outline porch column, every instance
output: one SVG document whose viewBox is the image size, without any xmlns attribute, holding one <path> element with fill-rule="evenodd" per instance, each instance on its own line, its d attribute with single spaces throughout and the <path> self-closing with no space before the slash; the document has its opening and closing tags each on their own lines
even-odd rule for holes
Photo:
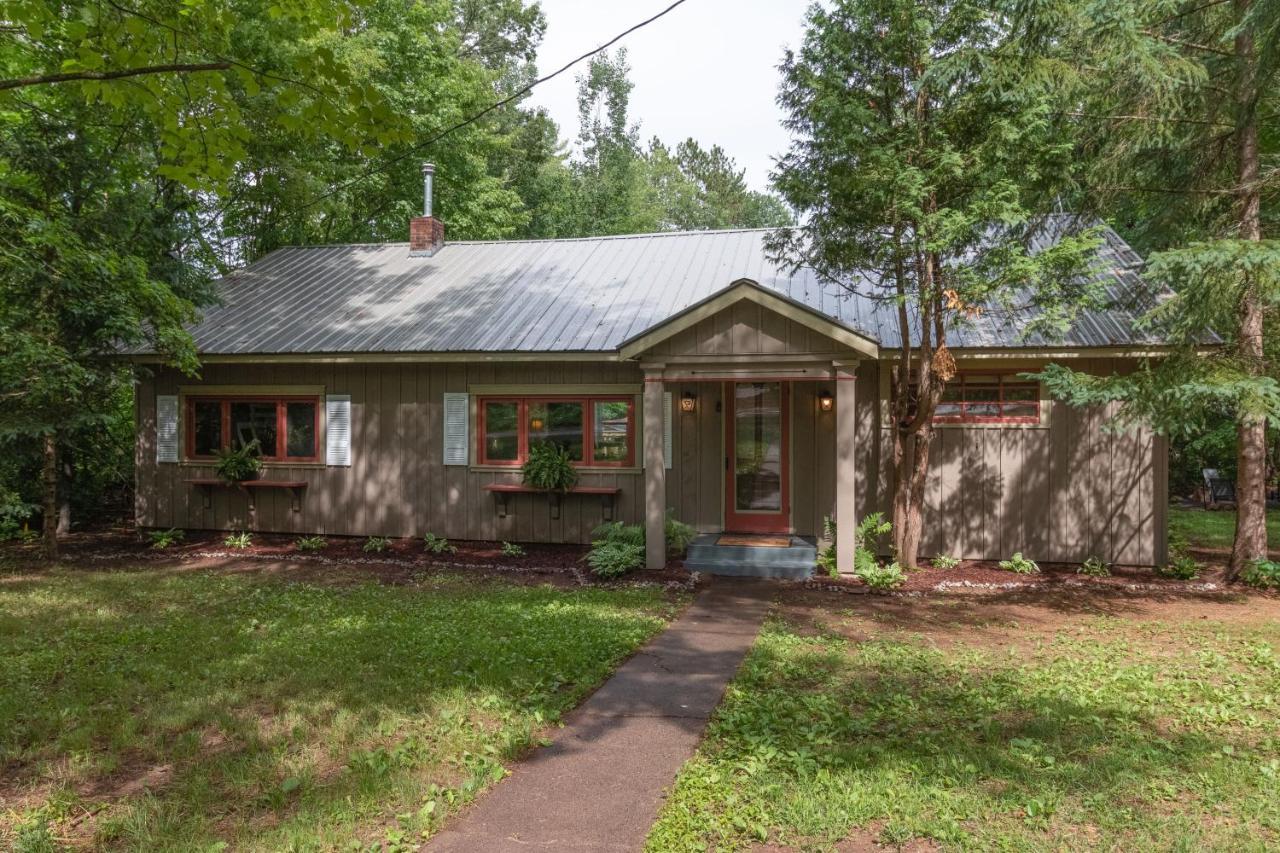
<svg viewBox="0 0 1280 853">
<path fill-rule="evenodd" d="M 856 385 L 855 380 L 856 362 L 834 362 L 836 392 L 835 410 L 835 472 L 836 494 L 835 519 L 837 528 L 836 547 L 836 565 L 840 573 L 851 573 L 854 568 L 855 541 L 854 532 L 858 524 L 857 495 L 859 486 L 856 462 Z"/>
<path fill-rule="evenodd" d="M 663 412 L 664 390 L 663 369 L 647 369 L 644 374 L 643 413 L 643 424 L 645 500 L 646 564 L 647 569 L 662 569 L 666 562 L 665 529 L 665 507 L 666 499 L 665 466 L 663 450 Z"/>
</svg>

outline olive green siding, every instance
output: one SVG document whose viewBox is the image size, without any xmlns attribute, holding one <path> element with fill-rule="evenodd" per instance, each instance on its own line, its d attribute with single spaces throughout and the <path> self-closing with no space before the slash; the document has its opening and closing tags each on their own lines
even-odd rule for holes
<svg viewBox="0 0 1280 853">
<path fill-rule="evenodd" d="M 530 395 L 586 385 L 642 384 L 641 370 L 632 363 L 545 362 L 494 364 L 210 364 L 197 383 L 165 370 L 141 376 L 138 388 L 137 517 L 140 526 L 356 535 L 420 536 L 428 532 L 454 539 L 582 543 L 603 517 L 599 497 L 567 496 L 557 519 L 544 495 L 512 495 L 506 518 L 499 517 L 486 483 L 519 481 L 518 473 L 443 465 L 443 395 L 482 386 L 519 385 Z M 1103 429 L 1104 413 L 1050 404 L 1042 427 L 940 427 L 933 442 L 926 503 L 924 552 L 997 560 L 1019 550 L 1041 561 L 1078 561 L 1092 555 L 1117 563 L 1148 564 L 1163 562 L 1166 525 L 1167 453 L 1165 441 L 1144 430 L 1117 434 Z M 155 463 L 155 396 L 200 384 L 227 386 L 322 386 L 326 394 L 350 394 L 352 405 L 351 467 L 272 466 L 265 477 L 308 482 L 297 513 L 288 490 L 257 490 L 254 514 L 244 492 L 231 488 L 213 488 L 210 508 L 204 508 L 200 490 L 183 481 L 213 475 L 210 465 Z M 666 503 L 682 519 L 707 532 L 722 529 L 725 471 L 722 381 L 670 382 L 666 388 L 677 402 L 684 391 L 696 395 L 695 413 L 672 412 L 672 466 L 666 473 Z M 791 495 L 793 528 L 800 535 L 817 535 L 835 503 L 835 412 L 818 412 L 817 393 L 831 389 L 829 381 L 794 381 L 791 392 Z M 857 370 L 858 513 L 890 510 L 893 434 L 884 425 L 883 383 L 879 364 L 865 361 Z M 619 487 L 615 519 L 643 522 L 644 473 L 638 468 L 618 472 L 582 474 L 582 484 Z M 743 342 L 735 354 L 784 340 L 756 326 L 754 338 L 712 322 L 706 328 L 716 338 Z M 1119 361 L 1074 361 L 1076 367 L 1103 373 Z M 710 353 L 717 344 L 694 341 L 694 353 Z M 788 342 L 809 330 L 786 325 Z M 772 322 L 762 310 L 760 324 Z"/>
</svg>

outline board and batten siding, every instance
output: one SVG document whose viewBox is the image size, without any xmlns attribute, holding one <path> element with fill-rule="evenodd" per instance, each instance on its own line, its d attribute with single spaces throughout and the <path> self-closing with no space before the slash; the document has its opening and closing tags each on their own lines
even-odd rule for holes
<svg viewBox="0 0 1280 853">
<path fill-rule="evenodd" d="M 603 518 L 599 496 L 565 497 L 559 518 L 552 518 L 549 500 L 543 495 L 510 495 L 506 518 L 498 518 L 494 498 L 483 486 L 498 482 L 519 482 L 519 471 L 489 471 L 444 464 L 443 420 L 445 392 L 468 392 L 472 386 L 521 385 L 532 396 L 543 386 L 633 384 L 639 390 L 643 376 L 634 364 L 549 362 L 540 364 L 207 364 L 198 383 L 169 370 L 141 373 L 137 390 L 138 424 L 136 514 L 139 526 L 338 535 L 421 536 L 429 532 L 452 539 L 583 543 Z M 156 464 L 156 397 L 194 386 L 323 386 L 325 393 L 351 395 L 351 465 L 347 466 L 270 464 L 264 478 L 307 482 L 298 513 L 292 510 L 292 495 L 285 489 L 255 489 L 256 509 L 251 515 L 247 493 L 234 487 L 213 487 L 209 509 L 204 508 L 201 490 L 185 480 L 216 476 L 211 465 L 198 463 Z M 631 471 L 582 473 L 581 485 L 618 487 L 614 518 L 639 523 L 643 512 L 643 473 Z"/>
</svg>

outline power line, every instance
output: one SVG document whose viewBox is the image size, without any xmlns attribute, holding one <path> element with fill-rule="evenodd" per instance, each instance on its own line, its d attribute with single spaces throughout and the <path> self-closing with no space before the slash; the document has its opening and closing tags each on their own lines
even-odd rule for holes
<svg viewBox="0 0 1280 853">
<path fill-rule="evenodd" d="M 630 27 L 603 44 L 575 58 L 554 71 L 533 81 L 521 89 L 420 143 L 380 166 L 368 169 L 355 177 L 341 183 L 315 198 L 300 205 L 302 209 L 309 208 L 342 191 L 409 158 L 448 135 L 477 121 L 486 115 L 521 98 L 539 85 L 560 75 L 575 65 L 607 49 L 628 35 L 660 19 L 688 0 L 677 0 L 654 15 Z"/>
</svg>

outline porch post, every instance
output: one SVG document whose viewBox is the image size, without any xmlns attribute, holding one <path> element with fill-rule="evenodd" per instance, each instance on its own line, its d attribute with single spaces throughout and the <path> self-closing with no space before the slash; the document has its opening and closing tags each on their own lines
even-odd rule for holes
<svg viewBox="0 0 1280 853">
<path fill-rule="evenodd" d="M 854 570 L 855 539 L 853 535 L 858 523 L 857 494 L 859 486 L 856 462 L 856 385 L 855 380 L 856 362 L 833 362 L 836 389 L 835 412 L 835 470 L 836 498 L 835 517 L 837 529 L 836 544 L 836 564 L 839 572 L 848 574 Z"/>
<path fill-rule="evenodd" d="M 665 506 L 666 500 L 665 463 L 663 451 L 663 406 L 664 396 L 663 369 L 645 369 L 644 377 L 643 410 L 643 424 L 645 500 L 646 564 L 647 569 L 662 569 L 666 562 L 665 529 Z"/>
</svg>

